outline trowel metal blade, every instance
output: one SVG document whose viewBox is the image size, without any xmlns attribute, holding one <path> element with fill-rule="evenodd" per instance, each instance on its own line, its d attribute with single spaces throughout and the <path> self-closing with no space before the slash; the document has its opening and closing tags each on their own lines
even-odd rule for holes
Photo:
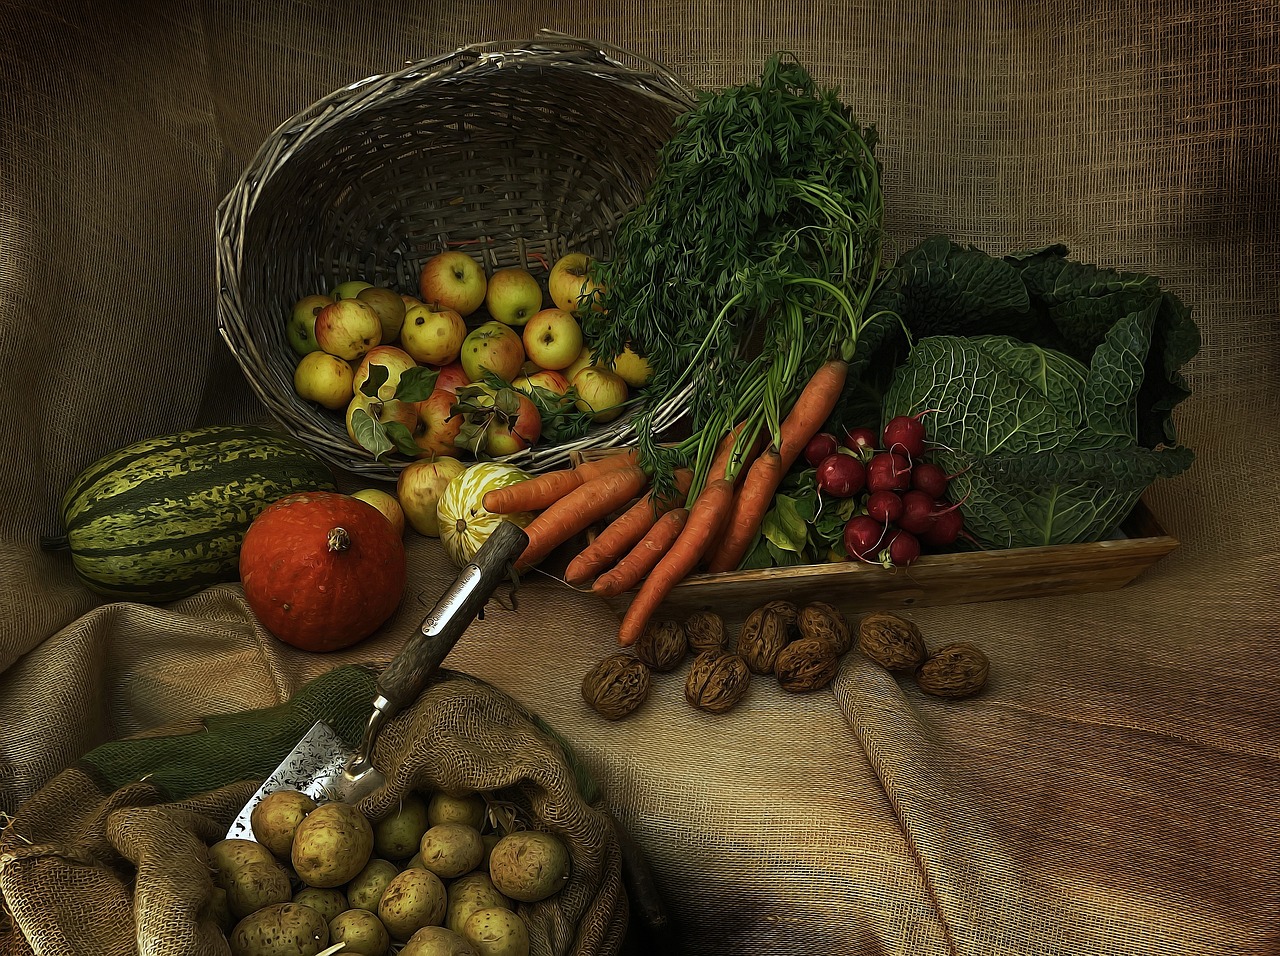
<svg viewBox="0 0 1280 956">
<path fill-rule="evenodd" d="M 348 772 L 347 765 L 352 754 L 345 743 L 325 721 L 317 721 L 264 782 L 242 809 L 227 832 L 228 838 L 253 840 L 251 813 L 265 796 L 276 791 L 290 789 L 304 792 L 318 802 L 334 802 L 355 803 L 384 785 L 385 779 L 379 771 L 371 768 L 357 775 Z"/>
</svg>

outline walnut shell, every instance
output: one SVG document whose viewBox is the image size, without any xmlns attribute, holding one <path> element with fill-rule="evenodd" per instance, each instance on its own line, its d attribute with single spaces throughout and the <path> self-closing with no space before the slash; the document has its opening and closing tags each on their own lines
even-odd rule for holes
<svg viewBox="0 0 1280 956">
<path fill-rule="evenodd" d="M 928 655 L 926 644 L 916 624 L 893 613 L 881 612 L 867 615 L 859 622 L 857 638 L 858 649 L 871 660 L 890 671 L 910 671 L 921 665 Z"/>
<path fill-rule="evenodd" d="M 762 608 L 773 611 L 781 617 L 785 626 L 789 631 L 795 628 L 800 611 L 794 603 L 783 599 L 778 599 L 765 604 Z"/>
<path fill-rule="evenodd" d="M 989 661 L 984 652 L 972 644 L 957 642 L 940 647 L 920 666 L 915 675 L 918 686 L 928 694 L 946 698 L 962 698 L 978 692 L 985 686 L 989 673 Z"/>
<path fill-rule="evenodd" d="M 642 704 L 648 695 L 650 687 L 650 670 L 642 661 L 628 653 L 620 652 L 601 660 L 584 676 L 581 687 L 582 697 L 590 707 L 602 716 L 610 720 L 616 720 L 626 716 Z"/>
<path fill-rule="evenodd" d="M 696 654 L 710 650 L 723 651 L 725 647 L 725 628 L 723 618 L 713 611 L 700 610 L 692 613 L 683 623 L 689 650 Z"/>
<path fill-rule="evenodd" d="M 838 670 L 839 656 L 833 644 L 824 638 L 809 637 L 790 643 L 779 653 L 775 665 L 775 673 L 782 690 L 794 693 L 811 692 L 827 686 L 834 678 Z"/>
<path fill-rule="evenodd" d="M 688 649 L 688 644 L 684 627 L 678 623 L 670 621 L 650 622 L 632 648 L 637 658 L 654 670 L 664 672 L 672 670 L 685 659 Z"/>
<path fill-rule="evenodd" d="M 712 713 L 723 713 L 736 705 L 748 689 L 751 675 L 745 660 L 739 655 L 706 650 L 693 660 L 686 680 L 685 695 L 689 703 L 696 708 Z"/>
<path fill-rule="evenodd" d="M 735 650 L 745 661 L 750 670 L 758 674 L 768 674 L 772 672 L 778 654 L 790 640 L 790 633 L 783 617 L 778 611 L 768 606 L 764 606 L 753 611 L 745 620 L 739 632 Z"/>
<path fill-rule="evenodd" d="M 833 605 L 823 602 L 813 602 L 803 607 L 799 612 L 796 625 L 801 638 L 818 638 L 829 641 L 835 649 L 837 655 L 842 655 L 852 647 L 852 633 L 844 614 Z"/>
</svg>

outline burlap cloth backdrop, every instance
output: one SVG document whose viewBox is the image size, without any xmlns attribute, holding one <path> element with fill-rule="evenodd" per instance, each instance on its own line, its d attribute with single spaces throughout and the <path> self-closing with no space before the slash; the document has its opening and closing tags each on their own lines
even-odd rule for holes
<svg viewBox="0 0 1280 956">
<path fill-rule="evenodd" d="M 293 653 L 256 628 L 235 586 L 222 586 L 167 608 L 97 604 L 72 578 L 65 560 L 36 550 L 63 486 L 86 462 L 129 441 L 191 425 L 263 417 L 214 330 L 213 207 L 275 124 L 341 84 L 480 39 L 526 37 L 543 25 L 615 43 L 659 60 L 697 87 L 747 80 L 771 50 L 789 48 L 882 129 L 889 227 L 897 248 L 935 231 L 1000 252 L 1062 240 L 1078 259 L 1156 273 L 1194 309 L 1205 343 L 1188 371 L 1195 393 L 1179 410 L 1180 435 L 1200 455 L 1192 472 L 1152 490 L 1148 504 L 1183 546 L 1123 592 L 917 611 L 913 615 L 931 639 L 973 638 L 989 651 L 995 673 L 986 695 L 960 704 L 935 701 L 850 657 L 833 692 L 797 699 L 760 684 L 736 713 L 715 720 L 687 708 L 675 680 L 658 680 L 653 701 L 631 720 L 609 725 L 586 711 L 577 694 L 582 672 L 611 649 L 615 623 L 603 605 L 536 577 L 522 592 L 519 615 L 496 613 L 466 636 L 449 663 L 512 694 L 572 739 L 651 858 L 691 953 L 1259 953 L 1280 951 L 1280 777 L 1277 477 L 1280 162 L 1280 12 L 1256 3 L 1059 3 L 652 4 L 639 11 L 610 3 L 94 3 L 5 6 L 0 25 L 0 163 L 0 431 L 5 437 L 0 603 L 0 808 L 10 811 L 61 768 L 102 741 L 284 700 L 309 677 L 343 662 L 387 659 L 450 576 L 434 543 L 412 538 L 412 592 L 394 623 L 352 652 L 322 658 Z"/>
</svg>

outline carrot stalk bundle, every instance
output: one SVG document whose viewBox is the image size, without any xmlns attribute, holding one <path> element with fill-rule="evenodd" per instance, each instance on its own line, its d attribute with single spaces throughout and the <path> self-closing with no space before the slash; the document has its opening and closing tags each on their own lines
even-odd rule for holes
<svg viewBox="0 0 1280 956">
<path fill-rule="evenodd" d="M 624 646 L 634 644 L 644 631 L 653 614 L 674 587 L 693 571 L 705 553 L 710 543 L 719 533 L 728 518 L 733 500 L 733 484 L 723 477 L 708 483 L 692 505 L 684 527 L 674 542 L 649 573 L 624 615 L 617 640 Z"/>
<path fill-rule="evenodd" d="M 534 518 L 525 529 L 530 541 L 517 563 L 517 570 L 526 570 L 546 556 L 557 546 L 618 509 L 642 492 L 649 483 L 649 476 L 638 464 L 613 469 L 583 483 L 549 505 Z"/>
<path fill-rule="evenodd" d="M 633 449 L 622 454 L 604 456 L 571 468 L 544 473 L 502 488 L 491 490 L 485 494 L 482 503 L 487 510 L 496 514 L 508 514 L 524 511 L 537 511 L 548 507 L 590 480 L 620 469 L 636 466 L 639 453 Z"/>
<path fill-rule="evenodd" d="M 659 562 L 674 544 L 687 522 L 690 513 L 688 508 L 677 507 L 663 514 L 634 546 L 618 562 L 614 567 L 597 577 L 592 586 L 593 592 L 606 597 L 620 594 L 636 586 Z"/>
<path fill-rule="evenodd" d="M 831 414 L 845 385 L 848 369 L 846 362 L 836 358 L 821 365 L 803 389 L 780 428 L 778 446 L 765 449 L 748 469 L 731 507 L 724 534 L 708 560 L 707 570 L 714 573 L 733 570 L 738 567 L 760 528 L 778 487 L 809 441 Z"/>
<path fill-rule="evenodd" d="M 692 478 L 692 471 L 680 468 L 676 473 L 676 497 L 655 501 L 652 490 L 645 494 L 625 512 L 613 521 L 568 564 L 564 579 L 571 585 L 580 586 L 611 566 L 642 540 L 661 516 L 677 507 L 682 496 L 688 492 Z"/>
</svg>

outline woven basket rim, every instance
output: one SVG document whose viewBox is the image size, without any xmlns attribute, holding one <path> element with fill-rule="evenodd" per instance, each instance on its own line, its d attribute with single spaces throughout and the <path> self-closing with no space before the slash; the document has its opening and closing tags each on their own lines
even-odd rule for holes
<svg viewBox="0 0 1280 956">
<path fill-rule="evenodd" d="M 588 74 L 653 99 L 676 115 L 693 107 L 697 96 L 662 65 L 613 45 L 543 29 L 530 39 L 485 41 L 405 64 L 400 70 L 371 75 L 338 88 L 283 121 L 266 138 L 217 208 L 218 331 L 260 401 L 272 416 L 328 462 L 350 473 L 391 482 L 416 458 L 385 457 L 380 461 L 325 423 L 326 418 L 307 406 L 271 369 L 267 356 L 275 354 L 254 338 L 239 284 L 245 268 L 244 239 L 256 200 L 273 176 L 282 174 L 293 152 L 338 122 L 347 122 L 362 110 L 416 94 L 432 84 L 489 75 L 491 71 L 536 64 L 540 69 L 565 69 Z M 552 444 L 542 443 L 496 459 L 535 472 L 566 466 L 571 452 L 590 447 L 611 447 L 633 440 L 637 435 L 634 420 L 642 408 L 652 412 L 652 428 L 660 433 L 683 417 L 693 386 L 651 408 L 641 403 L 608 425 L 596 425 L 580 439 Z"/>
</svg>

